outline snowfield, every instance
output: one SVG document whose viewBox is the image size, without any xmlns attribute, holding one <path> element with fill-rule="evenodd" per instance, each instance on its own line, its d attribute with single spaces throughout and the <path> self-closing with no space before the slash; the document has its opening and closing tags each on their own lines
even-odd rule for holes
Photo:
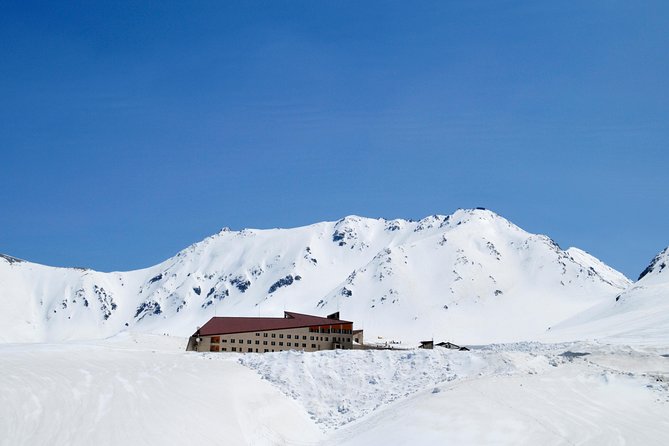
<svg viewBox="0 0 669 446">
<path fill-rule="evenodd" d="M 546 335 L 546 339 L 598 339 L 621 344 L 645 344 L 654 343 L 669 346 L 669 270 L 666 266 L 669 262 L 669 247 L 658 254 L 643 272 L 638 280 L 614 298 L 606 300 L 554 326 L 550 333 Z"/>
<path fill-rule="evenodd" d="M 183 351 L 184 338 L 126 334 L 104 341 L 49 344 L 5 344 L 0 347 L 0 445 L 103 445 L 136 444 L 270 445 L 281 444 L 308 445 L 441 444 L 619 444 L 664 445 L 669 435 L 669 347 L 650 347 L 580 343 L 555 344 L 521 343 L 480 347 L 468 352 L 445 350 L 406 350 L 330 351 L 313 353 L 289 352 L 263 354 L 197 353 Z"/>
<path fill-rule="evenodd" d="M 323 436 L 311 421 L 304 408 L 282 395 L 278 389 L 261 380 L 252 372 L 230 357 L 213 358 L 184 352 L 184 340 L 159 336 L 141 337 L 134 339 L 113 340 L 109 342 L 25 345 L 0 345 L 0 445 L 110 445 L 201 444 L 206 445 L 281 444 L 299 434 L 301 439 L 314 442 Z M 279 423 L 276 414 L 288 414 Z"/>
</svg>

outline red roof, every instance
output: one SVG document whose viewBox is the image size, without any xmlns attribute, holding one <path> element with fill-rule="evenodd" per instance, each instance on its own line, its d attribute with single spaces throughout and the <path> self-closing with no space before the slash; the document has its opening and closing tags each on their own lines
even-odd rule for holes
<svg viewBox="0 0 669 446">
<path fill-rule="evenodd" d="M 199 329 L 199 334 L 204 336 L 229 334 L 246 332 L 278 330 L 316 326 L 350 324 L 353 322 L 290 312 L 284 312 L 284 318 L 250 317 L 213 317 L 203 326 Z"/>
</svg>

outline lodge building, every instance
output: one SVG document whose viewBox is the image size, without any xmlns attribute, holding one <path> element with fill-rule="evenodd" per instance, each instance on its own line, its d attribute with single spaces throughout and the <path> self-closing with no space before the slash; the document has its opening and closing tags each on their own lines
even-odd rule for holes
<svg viewBox="0 0 669 446">
<path fill-rule="evenodd" d="M 284 312 L 284 318 L 244 317 L 213 317 L 190 337 L 187 350 L 202 352 L 248 352 L 259 353 L 292 350 L 311 351 L 342 349 L 351 349 L 361 346 L 363 342 L 363 330 L 353 330 L 353 322 L 341 320 L 338 312 L 324 317 L 315 316 L 291 312 Z"/>
</svg>

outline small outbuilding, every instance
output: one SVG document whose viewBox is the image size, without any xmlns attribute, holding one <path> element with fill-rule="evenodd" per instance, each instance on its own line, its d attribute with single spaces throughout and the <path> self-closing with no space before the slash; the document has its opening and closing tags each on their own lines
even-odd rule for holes
<svg viewBox="0 0 669 446">
<path fill-rule="evenodd" d="M 468 351 L 470 350 L 466 347 L 457 345 L 450 342 L 441 342 L 437 344 L 435 344 L 439 347 L 456 350 L 463 351 Z"/>
<path fill-rule="evenodd" d="M 417 348 L 424 349 L 433 349 L 434 347 L 434 343 L 431 339 L 430 341 L 420 341 L 420 346 Z"/>
</svg>

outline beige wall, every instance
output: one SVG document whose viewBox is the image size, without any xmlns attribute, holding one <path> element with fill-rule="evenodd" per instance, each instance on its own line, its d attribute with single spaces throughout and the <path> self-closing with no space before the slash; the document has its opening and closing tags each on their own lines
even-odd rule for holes
<svg viewBox="0 0 669 446">
<path fill-rule="evenodd" d="M 363 335 L 363 330 L 352 330 L 352 337 L 359 345 L 360 348 L 362 346 L 364 342 Z"/>
<path fill-rule="evenodd" d="M 341 349 L 353 349 L 353 334 L 328 333 L 319 333 L 309 332 L 309 328 L 303 328 L 269 331 L 259 331 L 224 335 L 200 336 L 201 340 L 197 347 L 197 351 L 202 352 L 216 351 L 215 346 L 222 352 L 256 352 L 261 353 L 265 352 L 293 350 L 314 351 L 334 349 L 337 343 Z M 220 342 L 214 344 L 211 338 L 219 338 Z M 362 340 L 362 334 L 358 337 Z"/>
</svg>

